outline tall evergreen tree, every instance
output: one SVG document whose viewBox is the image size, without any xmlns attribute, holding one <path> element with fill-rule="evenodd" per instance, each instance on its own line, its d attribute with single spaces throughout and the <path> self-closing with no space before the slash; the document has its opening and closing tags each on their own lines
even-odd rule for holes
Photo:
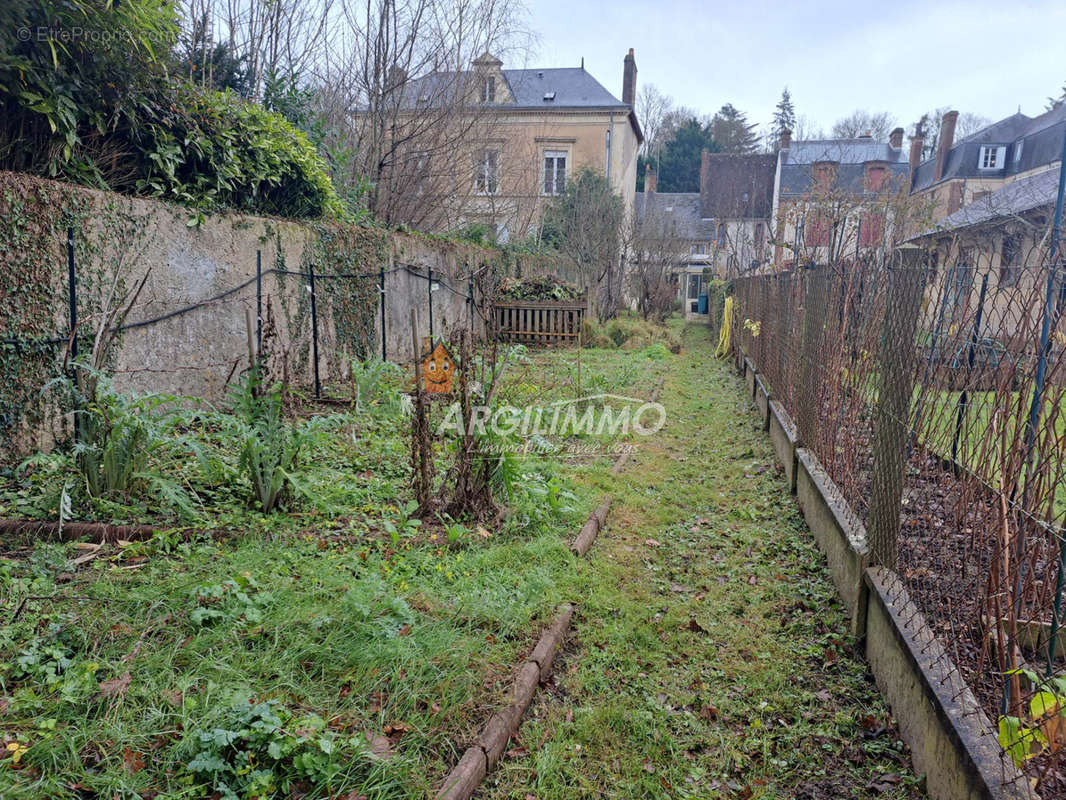
<svg viewBox="0 0 1066 800">
<path fill-rule="evenodd" d="M 796 131 L 797 119 L 795 110 L 788 87 L 783 88 L 781 97 L 775 109 L 771 126 L 771 134 L 772 140 L 770 144 L 772 152 L 777 153 L 780 148 L 780 141 L 782 133 L 786 130 Z"/>
<path fill-rule="evenodd" d="M 698 192 L 702 150 L 707 149 L 715 153 L 722 149 L 711 135 L 709 126 L 703 126 L 696 118 L 691 118 L 679 126 L 673 136 L 663 148 L 658 172 L 658 192 Z"/>
<path fill-rule="evenodd" d="M 1049 111 L 1054 109 L 1066 102 L 1066 84 L 1064 84 L 1058 97 L 1048 97 L 1047 110 Z"/>
<path fill-rule="evenodd" d="M 755 133 L 756 125 L 748 123 L 745 113 L 737 109 L 732 104 L 726 103 L 713 117 L 709 126 L 710 137 L 719 145 L 721 151 L 729 153 L 750 153 L 755 151 L 758 145 L 758 138 Z"/>
</svg>

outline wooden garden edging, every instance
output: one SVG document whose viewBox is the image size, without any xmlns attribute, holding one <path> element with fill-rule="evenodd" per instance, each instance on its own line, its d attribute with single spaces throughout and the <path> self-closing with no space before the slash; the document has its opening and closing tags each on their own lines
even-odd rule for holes
<svg viewBox="0 0 1066 800">
<path fill-rule="evenodd" d="M 544 631 L 530 655 L 518 669 L 509 704 L 492 715 L 481 731 L 475 744 L 470 746 L 446 778 L 436 796 L 437 800 L 469 800 L 488 772 L 494 768 L 504 752 L 508 741 L 518 731 L 523 714 L 531 702 L 539 683 L 547 678 L 551 671 L 556 653 L 569 629 L 575 610 L 574 604 L 564 603 L 559 609 L 551 625 Z M 605 523 L 611 503 L 609 495 L 589 517 L 570 549 L 578 555 L 584 555 Z"/>
<path fill-rule="evenodd" d="M 28 520 L 0 520 L 0 536 L 32 535 L 58 538 L 63 541 L 72 541 L 86 538 L 94 543 L 114 543 L 118 541 L 140 541 L 150 539 L 158 530 L 165 530 L 167 526 L 139 525 L 118 525 L 96 522 L 68 522 L 61 525 L 57 522 Z"/>
<path fill-rule="evenodd" d="M 491 309 L 492 328 L 499 339 L 508 342 L 548 345 L 570 343 L 577 343 L 587 308 L 587 298 L 574 301 L 505 301 L 493 303 Z"/>
<path fill-rule="evenodd" d="M 469 747 L 443 782 L 435 800 L 469 800 L 485 777 L 495 767 L 505 751 L 508 741 L 518 730 L 523 715 L 531 702 L 539 683 L 547 678 L 551 671 L 556 653 L 569 629 L 576 607 L 566 602 L 560 608 L 551 625 L 541 636 L 527 660 L 519 667 L 508 705 L 493 714 L 483 728 L 475 744 Z M 607 496 L 589 517 L 571 546 L 570 550 L 581 557 L 586 554 L 605 525 L 612 502 L 611 496 Z M 617 469 L 626 463 L 628 452 L 619 458 L 611 472 L 617 475 Z M 653 390 L 652 403 L 657 399 L 662 382 Z"/>
</svg>

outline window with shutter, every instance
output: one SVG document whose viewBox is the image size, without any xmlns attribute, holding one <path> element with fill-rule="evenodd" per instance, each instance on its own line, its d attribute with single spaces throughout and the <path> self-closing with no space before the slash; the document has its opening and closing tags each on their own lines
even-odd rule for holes
<svg viewBox="0 0 1066 800">
<path fill-rule="evenodd" d="M 884 237 L 885 221 L 883 214 L 875 212 L 866 212 L 861 219 L 860 238 L 860 246 L 865 247 L 877 247 L 881 245 Z"/>
<path fill-rule="evenodd" d="M 807 218 L 804 234 L 804 242 L 807 246 L 820 247 L 828 246 L 830 233 L 830 224 L 828 218 L 821 214 L 813 213 Z"/>
</svg>

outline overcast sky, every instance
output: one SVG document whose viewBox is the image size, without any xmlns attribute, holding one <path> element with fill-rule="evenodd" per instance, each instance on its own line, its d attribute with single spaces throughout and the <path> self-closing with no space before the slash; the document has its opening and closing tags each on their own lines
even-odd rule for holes
<svg viewBox="0 0 1066 800">
<path fill-rule="evenodd" d="M 529 66 L 577 66 L 584 56 L 586 68 L 617 97 L 621 94 L 622 59 L 629 47 L 635 47 L 639 86 L 652 82 L 678 103 L 709 114 L 728 101 L 748 113 L 749 121 L 767 124 L 783 87 L 788 84 L 797 111 L 828 129 L 835 120 L 857 108 L 891 111 L 908 133 L 921 113 L 944 105 L 997 120 L 1021 110 L 1031 116 L 1043 112 L 1048 95 L 1059 93 L 1066 80 L 1066 2 L 1062 0 L 979 2 L 846 2 L 842 0 L 710 2 L 691 0 L 615 0 L 601 3 L 576 0 L 527 0 L 533 28 L 540 36 Z"/>
</svg>

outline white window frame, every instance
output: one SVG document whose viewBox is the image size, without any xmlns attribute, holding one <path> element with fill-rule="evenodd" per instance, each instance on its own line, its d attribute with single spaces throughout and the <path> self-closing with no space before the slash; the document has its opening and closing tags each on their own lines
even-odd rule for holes
<svg viewBox="0 0 1066 800">
<path fill-rule="evenodd" d="M 569 151 L 563 150 L 544 150 L 542 157 L 542 179 L 541 188 L 543 196 L 558 196 L 565 193 L 568 174 Z M 560 182 L 560 160 L 562 164 L 561 175 L 562 180 Z M 553 161 L 549 172 L 548 160 Z"/>
<path fill-rule="evenodd" d="M 691 248 L 690 255 L 706 255 L 706 244 L 702 242 L 692 243 Z"/>
<path fill-rule="evenodd" d="M 496 95 L 495 76 L 486 76 L 482 79 L 481 88 L 481 103 L 494 103 Z"/>
<path fill-rule="evenodd" d="M 479 152 L 475 165 L 475 194 L 482 196 L 493 196 L 499 193 L 499 163 L 500 151 L 493 149 L 484 149 Z"/>
<path fill-rule="evenodd" d="M 1004 165 L 1006 152 L 1006 147 L 998 145 L 982 145 L 979 150 L 978 169 L 985 171 L 993 171 L 1002 169 Z"/>
</svg>

